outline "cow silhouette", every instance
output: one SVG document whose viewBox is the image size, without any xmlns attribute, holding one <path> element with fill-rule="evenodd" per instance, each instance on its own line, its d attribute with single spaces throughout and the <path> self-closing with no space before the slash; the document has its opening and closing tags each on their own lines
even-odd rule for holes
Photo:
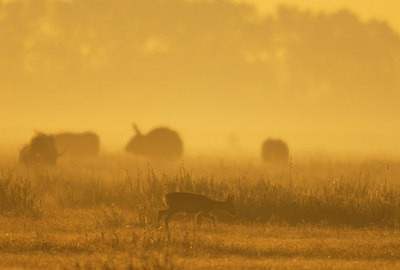
<svg viewBox="0 0 400 270">
<path fill-rule="evenodd" d="M 166 127 L 162 127 L 156 128 L 152 130 L 148 133 L 144 135 L 142 134 L 136 125 L 132 125 L 136 133 L 134 137 L 130 140 L 126 146 L 125 150 L 132 154 L 150 159 L 165 160 L 177 160 L 181 158 L 183 153 L 183 146 L 182 141 L 180 137 L 177 132 L 170 129 Z"/>
<path fill-rule="evenodd" d="M 280 139 L 276 139 L 268 138 L 263 142 L 262 147 L 262 157 L 263 161 L 271 163 L 287 163 L 289 159 L 289 149 L 286 143 Z"/>
<path fill-rule="evenodd" d="M 56 165 L 57 159 L 60 155 L 58 153 L 56 148 L 54 139 L 53 137 L 40 132 L 36 132 L 38 133 L 31 139 L 30 143 L 26 145 L 21 149 L 19 157 L 20 162 L 28 166 L 39 166 L 43 165 L 52 166 Z"/>
</svg>

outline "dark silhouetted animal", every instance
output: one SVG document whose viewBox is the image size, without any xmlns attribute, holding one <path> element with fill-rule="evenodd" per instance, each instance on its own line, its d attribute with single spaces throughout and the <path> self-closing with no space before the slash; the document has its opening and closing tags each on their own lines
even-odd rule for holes
<svg viewBox="0 0 400 270">
<path fill-rule="evenodd" d="M 166 229 L 168 229 L 168 223 L 174 214 L 181 212 L 183 212 L 195 214 L 194 219 L 194 226 L 199 225 L 200 218 L 204 217 L 212 220 L 214 226 L 216 226 L 215 217 L 212 213 L 215 210 L 222 210 L 234 215 L 236 214 L 232 200 L 233 196 L 232 195 L 228 196 L 226 200 L 221 202 L 213 200 L 205 196 L 198 194 L 179 192 L 172 192 L 164 195 L 163 200 L 168 209 L 164 210 L 160 210 L 158 214 L 158 219 L 159 223 L 164 217 L 164 224 Z"/>
<path fill-rule="evenodd" d="M 177 160 L 181 158 L 183 153 L 183 145 L 178 133 L 168 128 L 162 127 L 151 130 L 148 134 L 144 135 L 140 132 L 138 128 L 134 124 L 134 130 L 136 131 L 136 135 L 128 142 L 125 149 L 126 151 L 135 155 L 140 156 L 151 159 L 170 160 Z"/>
<path fill-rule="evenodd" d="M 56 165 L 56 162 L 59 155 L 56 149 L 54 138 L 43 133 L 38 132 L 31 140 L 29 144 L 24 146 L 20 153 L 20 162 L 28 166 L 36 166 L 45 165 L 52 166 Z"/>
<path fill-rule="evenodd" d="M 92 132 L 74 133 L 68 132 L 60 133 L 52 135 L 54 138 L 57 150 L 59 152 L 65 151 L 65 155 L 76 157 L 84 157 L 97 156 L 99 153 L 100 144 L 100 140 L 98 135 Z"/>
<path fill-rule="evenodd" d="M 268 162 L 277 163 L 281 163 L 288 162 L 289 158 L 289 149 L 286 143 L 283 141 L 279 139 L 275 139 L 267 138 L 262 145 L 262 157 L 263 161 Z"/>
</svg>

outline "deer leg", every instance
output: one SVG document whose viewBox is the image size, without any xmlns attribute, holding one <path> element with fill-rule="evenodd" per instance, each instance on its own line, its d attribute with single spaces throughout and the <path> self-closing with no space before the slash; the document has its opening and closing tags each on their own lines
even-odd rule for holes
<svg viewBox="0 0 400 270">
<path fill-rule="evenodd" d="M 158 221 L 160 224 L 161 219 L 169 212 L 169 209 L 165 209 L 167 210 L 159 210 L 158 215 Z"/>
<path fill-rule="evenodd" d="M 168 224 L 173 215 L 177 212 L 169 210 L 168 210 L 166 214 L 166 216 L 164 220 L 165 227 L 168 231 Z"/>
<path fill-rule="evenodd" d="M 213 223 L 213 226 L 216 227 L 215 215 L 214 217 L 214 215 L 210 215 L 211 218 Z"/>
<path fill-rule="evenodd" d="M 197 227 L 199 220 L 199 213 L 196 213 L 194 216 L 194 224 L 193 222 L 194 226 L 194 230 L 198 229 L 197 228 Z"/>
<path fill-rule="evenodd" d="M 203 217 L 211 220 L 213 224 L 214 227 L 216 227 L 215 216 L 209 213 L 207 213 L 203 215 Z"/>
<path fill-rule="evenodd" d="M 202 212 L 197 212 L 194 217 L 194 226 L 195 230 L 199 225 L 200 227 L 200 223 L 201 217 L 202 217 L 204 213 Z"/>
</svg>

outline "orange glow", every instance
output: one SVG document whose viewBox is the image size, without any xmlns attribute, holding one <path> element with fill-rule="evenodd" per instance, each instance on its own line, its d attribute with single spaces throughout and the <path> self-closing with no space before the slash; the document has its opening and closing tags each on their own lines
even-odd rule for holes
<svg viewBox="0 0 400 270">
<path fill-rule="evenodd" d="M 121 151 L 133 134 L 131 123 L 136 122 L 145 133 L 155 127 L 168 126 L 179 132 L 188 151 L 206 153 L 216 151 L 259 154 L 261 143 L 268 137 L 283 138 L 294 151 L 327 151 L 345 153 L 383 153 L 398 154 L 400 150 L 400 127 L 398 123 L 400 94 L 400 18 L 396 13 L 400 8 L 400 3 L 389 1 L 258 1 L 188 1 L 178 0 L 94 1 L 18 0 L 0 2 L 0 147 L 4 149 L 12 147 L 19 148 L 38 130 L 47 133 L 93 131 L 100 135 L 104 151 Z M 280 3 L 288 5 L 276 7 Z"/>
</svg>

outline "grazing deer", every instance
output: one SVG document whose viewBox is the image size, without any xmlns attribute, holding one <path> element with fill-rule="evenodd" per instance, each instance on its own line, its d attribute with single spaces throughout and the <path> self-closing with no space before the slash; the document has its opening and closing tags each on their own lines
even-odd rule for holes
<svg viewBox="0 0 400 270">
<path fill-rule="evenodd" d="M 179 192 L 173 192 L 167 194 L 163 196 L 163 200 L 168 209 L 164 210 L 160 210 L 158 216 L 159 223 L 163 217 L 164 219 L 165 228 L 168 229 L 168 223 L 174 214 L 181 212 L 191 213 L 195 214 L 194 219 L 194 226 L 198 225 L 201 217 L 207 218 L 212 220 L 214 226 L 216 226 L 215 219 L 214 215 L 211 214 L 212 211 L 217 209 L 226 211 L 235 216 L 235 210 L 232 201 L 233 195 L 228 196 L 226 200 L 221 202 L 219 201 L 215 201 L 205 196 L 198 194 Z"/>
</svg>

